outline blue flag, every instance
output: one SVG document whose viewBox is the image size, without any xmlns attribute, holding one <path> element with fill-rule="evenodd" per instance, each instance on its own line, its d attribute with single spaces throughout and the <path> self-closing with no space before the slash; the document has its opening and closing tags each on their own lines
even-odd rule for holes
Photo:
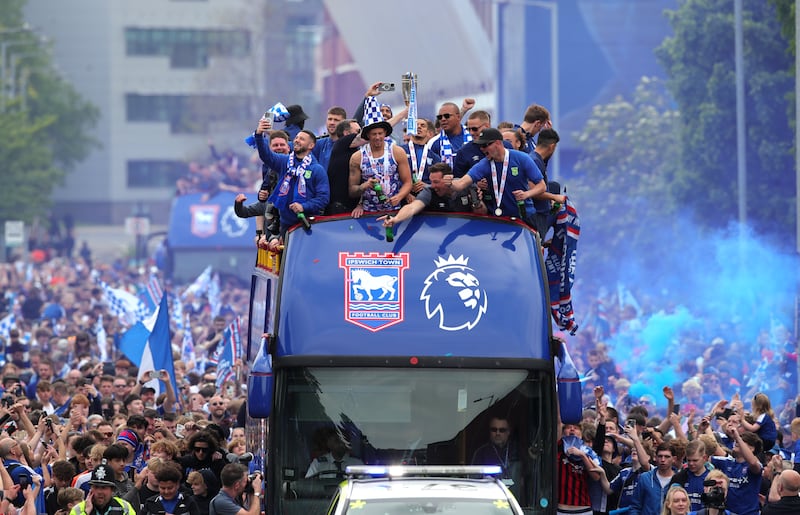
<svg viewBox="0 0 800 515">
<path fill-rule="evenodd" d="M 174 391 L 177 392 L 177 386 L 175 381 L 174 364 L 172 353 L 169 325 L 168 301 L 167 296 L 163 295 L 156 310 L 151 315 L 136 323 L 126 332 L 122 336 L 120 344 L 120 351 L 128 357 L 139 369 L 139 379 L 146 371 L 155 371 L 154 377 L 157 377 L 159 370 L 167 370 Z M 156 396 L 161 393 L 160 383 L 156 378 L 146 384 L 156 389 Z"/>
</svg>

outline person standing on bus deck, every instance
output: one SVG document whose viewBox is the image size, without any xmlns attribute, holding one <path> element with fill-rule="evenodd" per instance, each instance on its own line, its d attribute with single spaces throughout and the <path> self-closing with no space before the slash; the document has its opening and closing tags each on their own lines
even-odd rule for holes
<svg viewBox="0 0 800 515">
<path fill-rule="evenodd" d="M 329 202 L 330 194 L 327 173 L 311 154 L 317 138 L 311 131 L 303 130 L 299 131 L 293 140 L 294 147 L 293 152 L 288 155 L 276 154 L 264 142 L 264 134 L 271 129 L 271 120 L 262 117 L 255 133 L 255 141 L 259 156 L 264 163 L 279 173 L 277 186 L 268 199 L 278 211 L 280 219 L 280 240 L 291 225 L 299 222 L 298 212 L 308 216 L 321 214 Z M 259 243 L 264 234 L 259 234 Z"/>
<path fill-rule="evenodd" d="M 487 179 L 496 199 L 501 199 L 494 213 L 496 216 L 519 217 L 521 213 L 517 202 L 522 202 L 524 208 L 522 215 L 527 223 L 532 226 L 534 210 L 532 199 L 545 191 L 546 187 L 542 174 L 528 155 L 522 152 L 505 148 L 501 132 L 493 127 L 482 130 L 476 142 L 486 157 L 470 169 L 466 175 L 452 181 L 452 186 L 455 191 L 461 191 L 483 179 Z"/>
<path fill-rule="evenodd" d="M 502 470 L 502 481 L 518 500 L 524 490 L 522 486 L 522 466 L 516 442 L 511 439 L 512 429 L 507 418 L 500 416 L 493 416 L 489 423 L 489 441 L 477 449 L 473 455 L 472 460 L 472 465 L 499 465 Z"/>
<path fill-rule="evenodd" d="M 388 137 L 392 131 L 392 126 L 382 117 L 375 97 L 371 96 L 365 100 L 365 124 L 360 137 L 368 142 L 351 156 L 349 164 L 349 192 L 351 198 L 361 198 L 353 213 L 353 217 L 358 218 L 365 212 L 392 211 L 399 210 L 403 201 L 412 190 L 412 179 L 408 160 L 404 151 Z"/>
</svg>

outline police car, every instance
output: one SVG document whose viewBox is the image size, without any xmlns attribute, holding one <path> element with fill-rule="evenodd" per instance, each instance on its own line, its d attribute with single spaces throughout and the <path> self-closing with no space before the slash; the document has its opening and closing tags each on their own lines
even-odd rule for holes
<svg viewBox="0 0 800 515">
<path fill-rule="evenodd" d="M 347 466 L 346 471 L 350 477 L 339 485 L 326 515 L 405 515 L 409 514 L 496 515 L 521 515 L 522 511 L 516 500 L 504 484 L 498 479 L 502 469 L 497 466 Z"/>
</svg>

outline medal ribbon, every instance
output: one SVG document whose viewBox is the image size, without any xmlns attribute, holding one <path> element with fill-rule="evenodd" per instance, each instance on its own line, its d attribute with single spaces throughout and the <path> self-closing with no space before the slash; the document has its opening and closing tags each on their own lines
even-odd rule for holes
<svg viewBox="0 0 800 515">
<path fill-rule="evenodd" d="M 417 160 L 416 153 L 413 141 L 409 140 L 408 144 L 410 152 L 412 171 L 412 178 L 415 183 L 422 180 L 427 161 L 427 153 L 429 148 L 427 145 L 423 145 L 421 154 L 418 165 Z"/>
<path fill-rule="evenodd" d="M 492 184 L 493 190 L 499 211 L 501 205 L 503 192 L 504 192 L 509 162 L 510 153 L 508 149 L 505 149 L 500 182 L 498 186 L 496 164 L 494 160 L 490 160 L 492 175 Z"/>
</svg>

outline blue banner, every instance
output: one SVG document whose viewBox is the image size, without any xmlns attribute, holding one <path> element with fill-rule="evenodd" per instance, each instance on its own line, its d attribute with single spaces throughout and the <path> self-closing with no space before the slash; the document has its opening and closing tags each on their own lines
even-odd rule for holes
<svg viewBox="0 0 800 515">
<path fill-rule="evenodd" d="M 168 232 L 168 239 L 172 249 L 233 248 L 254 248 L 255 224 L 253 218 L 245 219 L 238 218 L 233 210 L 235 194 L 231 192 L 220 192 L 203 202 L 203 194 L 192 194 L 176 197 L 173 202 Z M 254 193 L 248 201 L 257 201 Z"/>
</svg>

